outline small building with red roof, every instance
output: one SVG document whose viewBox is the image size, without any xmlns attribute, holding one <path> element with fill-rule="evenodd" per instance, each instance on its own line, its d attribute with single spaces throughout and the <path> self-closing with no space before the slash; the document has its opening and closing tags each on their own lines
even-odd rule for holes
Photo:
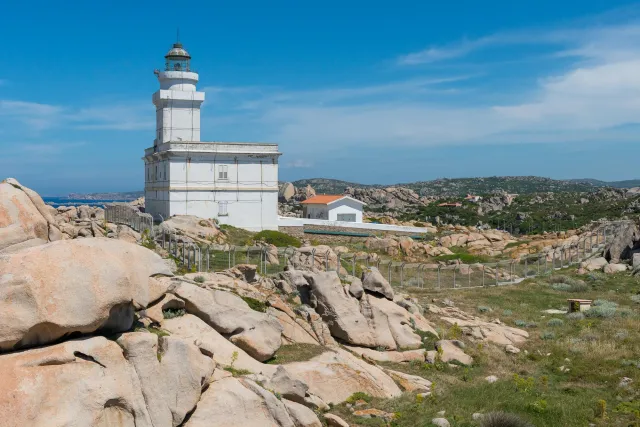
<svg viewBox="0 0 640 427">
<path fill-rule="evenodd" d="M 343 195 L 318 195 L 301 202 L 303 209 L 303 218 L 310 219 L 317 219 L 333 221 L 352 222 L 362 223 L 363 211 L 363 207 L 365 203 L 351 197 Z"/>
</svg>

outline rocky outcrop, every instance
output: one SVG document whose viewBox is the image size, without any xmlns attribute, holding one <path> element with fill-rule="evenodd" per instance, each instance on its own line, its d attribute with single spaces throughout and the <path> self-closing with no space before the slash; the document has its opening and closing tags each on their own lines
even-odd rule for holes
<svg viewBox="0 0 640 427">
<path fill-rule="evenodd" d="M 362 279 L 362 287 L 366 290 L 372 293 L 381 295 L 390 300 L 394 299 L 394 293 L 392 288 L 388 281 L 384 278 L 378 269 L 374 267 L 369 267 L 363 270 L 361 281 Z"/>
<path fill-rule="evenodd" d="M 635 223 L 630 223 L 628 224 L 621 225 L 619 230 L 615 235 L 612 241 L 607 246 L 605 249 L 604 254 L 605 259 L 613 264 L 618 263 L 622 260 L 631 260 L 633 251 L 638 246 L 640 246 L 640 231 Z"/>
<path fill-rule="evenodd" d="M 256 359 L 262 361 L 270 359 L 282 344 L 281 335 L 283 328 L 277 320 L 269 315 L 252 310 L 240 297 L 229 292 L 204 289 L 186 282 L 176 282 L 168 290 L 184 301 L 187 312 L 195 314 L 220 333 L 229 336 L 230 341 Z"/>
<path fill-rule="evenodd" d="M 392 379 L 379 368 L 355 357 L 345 350 L 335 348 L 335 351 L 328 351 L 306 362 L 294 362 L 286 365 L 287 370 L 309 385 L 309 391 L 327 403 L 340 403 L 344 401 L 355 392 L 363 392 L 375 397 L 391 398 L 399 396 L 401 391 Z"/>
<path fill-rule="evenodd" d="M 0 375 L 3 379 L 3 386 L 0 392 L 0 415 L 3 426 L 12 427 L 31 426 L 35 427 L 58 426 L 99 426 L 136 427 L 153 425 L 141 388 L 140 381 L 134 368 L 127 362 L 120 347 L 114 342 L 100 336 L 88 339 L 72 341 L 48 347 L 0 356 Z"/>
<path fill-rule="evenodd" d="M 192 411 L 200 399 L 201 391 L 208 383 L 214 369 L 213 361 L 199 351 L 197 347 L 179 338 L 170 336 L 158 338 L 154 333 L 135 332 L 122 335 L 117 341 L 124 351 L 124 356 L 132 365 L 140 382 L 140 386 L 153 426 L 158 427 L 174 427 L 181 424 L 187 414 Z"/>
<path fill-rule="evenodd" d="M 360 188 L 348 187 L 345 191 L 345 195 L 352 197 L 365 203 L 371 208 L 400 210 L 407 207 L 425 206 L 432 202 L 433 198 L 424 197 L 420 196 L 413 190 L 403 187 L 373 188 Z"/>
<path fill-rule="evenodd" d="M 0 253 L 19 250 L 23 248 L 40 245 L 52 241 L 60 240 L 62 235 L 50 211 L 39 195 L 32 190 L 23 186 L 15 179 L 9 178 L 0 183 Z"/>
<path fill-rule="evenodd" d="M 160 223 L 160 229 L 168 233 L 177 233 L 180 237 L 177 238 L 187 241 L 189 238 L 193 241 L 209 244 L 214 243 L 224 243 L 226 240 L 226 235 L 223 233 L 215 222 L 209 219 L 200 218 L 192 215 L 176 215 Z"/>
<path fill-rule="evenodd" d="M 126 331 L 132 326 L 135 309 L 145 309 L 150 303 L 163 295 L 164 289 L 153 277 L 159 275 L 172 275 L 159 256 L 143 247 L 109 239 L 64 240 L 30 248 L 0 257 L 0 342 L 0 350 L 23 348 L 49 343 L 70 334 L 87 333 L 98 331 L 113 332 Z"/>
</svg>

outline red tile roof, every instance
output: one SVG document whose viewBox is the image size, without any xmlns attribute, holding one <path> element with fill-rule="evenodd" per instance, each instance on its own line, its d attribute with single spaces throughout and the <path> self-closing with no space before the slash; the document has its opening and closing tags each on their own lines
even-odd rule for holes
<svg viewBox="0 0 640 427">
<path fill-rule="evenodd" d="M 305 204 L 328 204 L 343 198 L 347 196 L 341 195 L 318 195 L 320 196 L 315 196 L 308 199 L 300 203 Z"/>
</svg>

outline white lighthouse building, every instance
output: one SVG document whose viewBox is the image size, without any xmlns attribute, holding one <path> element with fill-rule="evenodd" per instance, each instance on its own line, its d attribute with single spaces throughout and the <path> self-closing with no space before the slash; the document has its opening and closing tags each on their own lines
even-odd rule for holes
<svg viewBox="0 0 640 427">
<path fill-rule="evenodd" d="M 156 110 L 156 133 L 153 147 L 145 149 L 145 210 L 157 219 L 166 219 L 175 215 L 192 215 L 203 218 L 215 218 L 221 223 L 251 230 L 278 229 L 278 159 L 280 155 L 277 144 L 224 142 L 203 142 L 200 138 L 200 108 L 205 98 L 205 94 L 196 90 L 199 75 L 190 68 L 190 56 L 180 43 L 175 43 L 165 57 L 166 61 L 164 71 L 155 71 L 161 87 L 152 97 Z"/>
</svg>

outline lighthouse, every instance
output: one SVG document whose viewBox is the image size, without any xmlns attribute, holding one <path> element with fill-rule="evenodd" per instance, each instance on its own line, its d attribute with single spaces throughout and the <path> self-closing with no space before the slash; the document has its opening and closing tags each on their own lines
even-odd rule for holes
<svg viewBox="0 0 640 427">
<path fill-rule="evenodd" d="M 180 42 L 176 42 L 166 54 L 163 70 L 154 71 L 160 86 L 151 98 L 156 110 L 156 127 L 153 145 L 145 150 L 145 210 L 160 221 L 176 215 L 187 215 L 216 220 L 220 223 L 255 231 L 278 228 L 278 161 L 280 154 L 277 143 L 234 142 L 211 142 L 201 141 L 201 129 L 200 110 L 206 95 L 196 88 L 200 76 L 191 67 L 191 56 Z"/>
</svg>

